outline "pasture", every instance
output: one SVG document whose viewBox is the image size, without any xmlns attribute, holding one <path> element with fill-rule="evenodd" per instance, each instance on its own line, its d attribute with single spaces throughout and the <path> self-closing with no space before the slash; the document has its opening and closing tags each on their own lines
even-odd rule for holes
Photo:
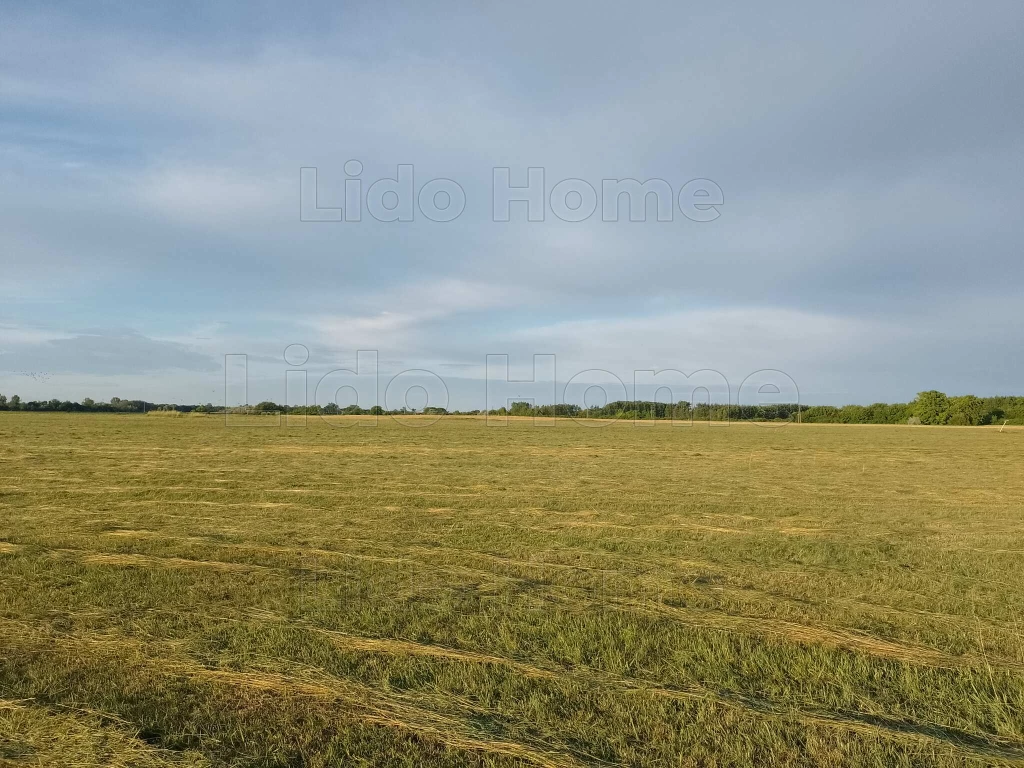
<svg viewBox="0 0 1024 768">
<path fill-rule="evenodd" d="M 498 428 L 471 417 L 360 427 L 342 417 L 286 427 L 268 419 L 228 427 L 222 418 L 0 413 L 0 765 L 111 766 L 758 766 L 1024 765 L 1024 430 L 968 428 L 630 424 L 513 423 Z"/>
</svg>

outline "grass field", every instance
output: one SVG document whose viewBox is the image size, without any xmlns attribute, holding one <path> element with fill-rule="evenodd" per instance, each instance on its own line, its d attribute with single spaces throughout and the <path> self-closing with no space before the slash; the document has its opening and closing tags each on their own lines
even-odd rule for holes
<svg viewBox="0 0 1024 768">
<path fill-rule="evenodd" d="M 375 429 L 311 417 L 305 427 L 269 426 L 271 419 L 230 428 L 218 417 L 161 419 L 137 416 L 0 414 L 0 765 L 111 766 L 601 765 L 880 766 L 1024 764 L 1024 430 L 752 425 L 673 427 L 665 423 L 488 427 L 482 420 L 449 418 L 420 429 L 382 419 Z"/>
</svg>

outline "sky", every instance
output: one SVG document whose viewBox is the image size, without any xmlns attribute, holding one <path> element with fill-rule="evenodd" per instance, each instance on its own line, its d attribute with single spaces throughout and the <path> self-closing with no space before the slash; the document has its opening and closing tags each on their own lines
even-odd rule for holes
<svg viewBox="0 0 1024 768">
<path fill-rule="evenodd" d="M 351 397 L 478 409 L 498 397 L 578 401 L 604 380 L 603 398 L 652 394 L 642 371 L 675 371 L 682 391 L 695 370 L 712 371 L 735 400 L 751 376 L 811 404 L 906 401 L 925 388 L 960 394 L 1024 394 L 1024 3 L 954 3 L 932 0 L 900 3 L 516 3 L 512 4 L 328 3 L 0 4 L 0 392 L 28 399 L 134 398 L 179 403 L 342 401 Z M 656 179 L 660 191 L 630 215 L 627 198 L 604 194 L 604 181 Z M 488 384 L 487 355 L 507 355 L 511 376 L 541 385 Z M 376 387 L 344 389 L 347 373 L 373 353 Z"/>
</svg>

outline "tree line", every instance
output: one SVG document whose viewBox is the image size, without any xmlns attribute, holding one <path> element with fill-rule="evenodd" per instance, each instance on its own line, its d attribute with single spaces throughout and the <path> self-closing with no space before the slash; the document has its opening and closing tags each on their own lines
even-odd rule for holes
<svg viewBox="0 0 1024 768">
<path fill-rule="evenodd" d="M 812 423 L 881 424 L 913 424 L 972 426 L 1000 423 L 1024 424 L 1024 397 L 1002 396 L 984 398 L 968 395 L 950 397 L 936 390 L 922 392 L 910 403 L 876 403 L 869 405 L 830 406 L 826 405 L 782 404 L 749 405 L 681 402 L 670 404 L 648 401 L 615 401 L 599 407 L 584 408 L 574 405 L 548 405 L 534 406 L 527 402 L 517 402 L 508 407 L 489 412 L 494 415 L 533 416 L 570 416 L 578 418 L 625 419 L 631 420 L 666 419 L 700 422 L 711 421 L 786 421 Z"/>
<path fill-rule="evenodd" d="M 197 405 L 161 404 L 113 397 L 109 402 L 97 402 L 88 397 L 78 402 L 54 399 L 44 401 L 23 401 L 18 395 L 6 396 L 0 393 L 0 410 L 15 411 L 135 413 L 170 411 L 205 413 L 242 413 L 257 414 L 286 413 L 312 415 L 481 415 L 639 420 L 653 419 L 701 422 L 750 421 L 862 424 L 914 424 L 972 426 L 998 423 L 1024 424 L 1024 397 L 1012 396 L 980 397 L 966 395 L 950 397 L 936 390 L 923 391 L 910 403 L 832 406 L 793 404 L 747 405 L 679 402 L 674 404 L 646 401 L 614 401 L 602 406 L 586 407 L 573 404 L 534 405 L 526 401 L 513 402 L 509 407 L 489 410 L 451 411 L 439 407 L 387 410 L 378 405 L 366 409 L 356 405 L 290 406 L 264 401 L 252 406 L 224 407 L 211 404 Z"/>
</svg>

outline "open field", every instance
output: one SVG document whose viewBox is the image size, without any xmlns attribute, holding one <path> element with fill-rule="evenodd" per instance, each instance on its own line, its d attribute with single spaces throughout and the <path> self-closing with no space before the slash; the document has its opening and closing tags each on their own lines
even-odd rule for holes
<svg viewBox="0 0 1024 768">
<path fill-rule="evenodd" d="M 497 429 L 478 419 L 447 418 L 421 429 L 383 419 L 375 429 L 312 417 L 305 427 L 226 426 L 221 418 L 0 414 L 0 765 L 118 766 L 603 765 L 883 766 L 1024 764 L 1024 430 L 891 427 L 594 425 L 514 423 Z"/>
</svg>

